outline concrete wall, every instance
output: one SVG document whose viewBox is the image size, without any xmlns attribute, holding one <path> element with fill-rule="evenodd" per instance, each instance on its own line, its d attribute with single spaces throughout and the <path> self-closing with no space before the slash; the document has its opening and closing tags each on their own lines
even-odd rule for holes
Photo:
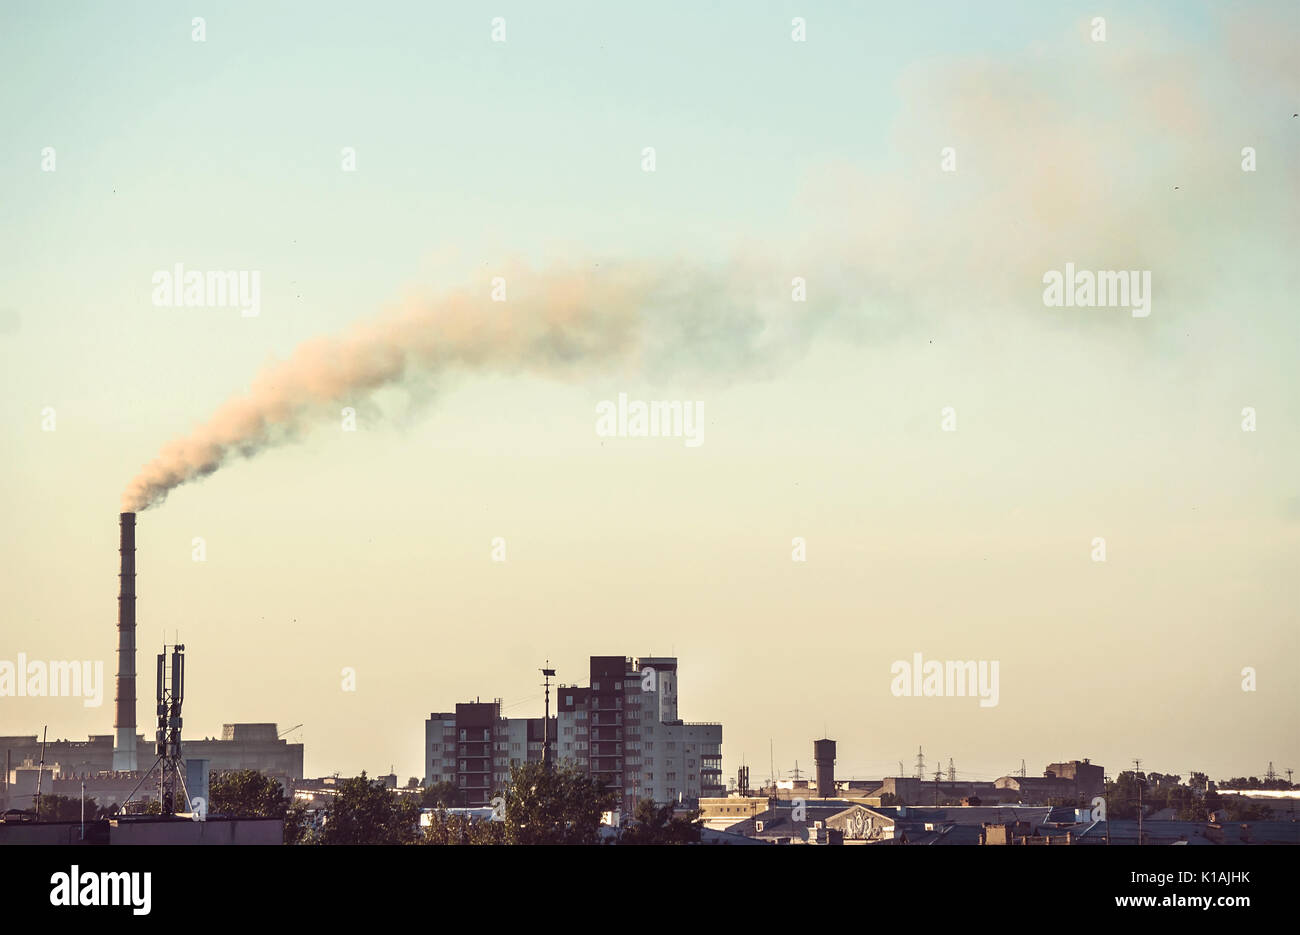
<svg viewBox="0 0 1300 935">
<path fill-rule="evenodd" d="M 283 840 L 283 822 L 278 819 L 217 819 L 204 822 L 177 820 L 87 822 L 85 842 L 80 839 L 80 822 L 38 823 L 14 823 L 0 822 L 0 846 L 11 844 L 64 845 L 70 844 L 187 845 L 281 845 Z"/>
</svg>

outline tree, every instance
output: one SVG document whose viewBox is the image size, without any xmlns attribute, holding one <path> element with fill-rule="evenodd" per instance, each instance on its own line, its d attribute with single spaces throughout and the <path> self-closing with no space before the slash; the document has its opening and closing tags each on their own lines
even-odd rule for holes
<svg viewBox="0 0 1300 935">
<path fill-rule="evenodd" d="M 295 801 L 286 795 L 280 782 L 255 770 L 210 772 L 208 809 L 210 814 L 238 818 L 278 818 L 284 821 L 283 841 L 287 844 L 305 843 L 308 832 L 305 804 Z"/>
<path fill-rule="evenodd" d="M 462 798 L 458 788 L 454 783 L 444 781 L 425 787 L 423 791 L 420 804 L 422 808 L 454 807 L 461 804 Z"/>
<path fill-rule="evenodd" d="M 1107 815 L 1111 820 L 1137 819 L 1139 811 L 1139 802 L 1146 805 L 1145 778 L 1142 774 L 1131 771 L 1122 771 L 1114 781 L 1106 784 L 1105 793 Z"/>
<path fill-rule="evenodd" d="M 489 845 L 505 843 L 505 822 L 471 817 L 463 814 L 453 815 L 440 805 L 430 816 L 430 825 L 424 830 L 423 843 L 434 845 Z"/>
<path fill-rule="evenodd" d="M 701 834 L 698 810 L 692 811 L 684 818 L 675 817 L 672 803 L 659 806 L 650 798 L 644 798 L 637 803 L 631 822 L 624 828 L 618 839 L 618 844 L 637 845 L 674 845 L 699 843 Z"/>
<path fill-rule="evenodd" d="M 239 818 L 283 818 L 290 803 L 280 782 L 257 771 L 249 770 L 210 773 L 208 810 L 210 814 Z"/>
<path fill-rule="evenodd" d="M 60 821 L 80 821 L 82 813 L 80 797 L 68 797 L 44 793 L 39 800 L 39 820 L 47 822 Z M 96 820 L 100 817 L 101 811 L 92 797 L 86 797 L 85 802 L 85 820 L 88 822 Z"/>
<path fill-rule="evenodd" d="M 284 821 L 284 832 L 283 843 L 287 845 L 294 845 L 316 843 L 314 831 L 309 827 L 306 803 L 300 800 L 294 799 L 286 810 Z"/>
<path fill-rule="evenodd" d="M 505 840 L 511 844 L 551 844 L 582 845 L 599 843 L 602 813 L 616 806 L 616 797 L 605 789 L 604 785 L 573 766 L 567 765 L 549 769 L 536 760 L 513 767 L 510 782 L 505 793 Z"/>
<path fill-rule="evenodd" d="M 339 783 L 337 795 L 326 811 L 325 825 L 319 836 L 320 843 L 332 845 L 345 844 L 410 844 L 420 840 L 418 804 L 409 796 L 403 796 L 385 787 L 383 781 L 368 779 L 364 770 L 359 777 L 350 778 Z"/>
</svg>

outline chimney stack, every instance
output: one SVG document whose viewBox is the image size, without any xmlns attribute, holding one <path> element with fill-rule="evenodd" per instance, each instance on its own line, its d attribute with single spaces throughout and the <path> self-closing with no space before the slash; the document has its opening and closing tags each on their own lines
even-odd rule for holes
<svg viewBox="0 0 1300 935">
<path fill-rule="evenodd" d="M 133 771 L 138 769 L 136 742 L 136 691 L 135 646 L 136 613 L 135 600 L 135 513 L 125 512 L 120 514 L 120 576 L 118 622 L 118 664 L 115 701 L 113 770 Z"/>
</svg>

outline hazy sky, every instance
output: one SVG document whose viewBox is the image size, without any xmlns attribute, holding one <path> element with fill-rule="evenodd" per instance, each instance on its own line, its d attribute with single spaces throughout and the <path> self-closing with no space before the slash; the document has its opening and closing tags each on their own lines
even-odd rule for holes
<svg viewBox="0 0 1300 935">
<path fill-rule="evenodd" d="M 839 741 L 840 776 L 893 774 L 918 751 L 975 779 L 1067 758 L 1217 776 L 1299 766 L 1300 381 L 1296 378 L 1300 171 L 1300 14 L 1294 4 L 899 4 L 334 4 L 7 5 L 0 17 L 0 311 L 3 658 L 98 659 L 115 672 L 118 498 L 139 468 L 301 343 L 395 309 L 432 308 L 453 289 L 475 298 L 465 314 L 532 316 L 532 306 L 487 301 L 494 275 L 523 296 L 553 273 L 631 264 L 680 287 L 680 303 L 641 307 L 630 348 L 571 367 L 507 359 L 487 368 L 458 364 L 344 404 L 358 409 L 358 431 L 341 432 L 338 409 L 293 443 L 229 464 L 138 518 L 140 698 L 152 697 L 151 654 L 177 629 L 188 650 L 187 735 L 216 735 L 225 721 L 303 722 L 307 774 L 389 770 L 422 776 L 423 719 L 460 701 L 501 696 L 514 716 L 542 713 L 538 669 L 548 657 L 564 681 L 585 683 L 589 654 L 678 655 L 683 718 L 724 723 L 724 769 L 805 766 L 823 729 Z M 703 402 L 704 440 L 598 438 L 595 405 L 618 396 Z M 1150 270 L 1151 312 L 1043 305 L 1043 275 L 1070 262 L 1086 270 Z M 262 310 L 154 307 L 151 276 L 180 262 L 192 270 L 259 270 Z M 998 660 L 1000 699 L 893 697 L 890 665 L 917 652 L 930 660 Z M 0 699 L 0 733 L 78 738 L 112 731 L 112 683 L 97 710 L 71 699 Z M 206 16 L 206 42 L 191 41 L 193 15 Z M 808 301 L 791 302 L 792 278 L 806 278 Z M 806 19 L 807 42 L 791 41 L 792 17 Z M 341 691 L 342 668 L 356 668 L 357 691 Z M 1092 41 L 1092 17 L 1106 17 L 1106 42 Z M 807 540 L 807 562 L 791 561 L 793 538 Z M 1257 669 L 1257 691 L 1242 691 L 1242 668 Z M 506 562 L 491 561 L 492 538 L 506 539 Z M 506 18 L 506 42 L 491 41 L 494 16 Z"/>
</svg>

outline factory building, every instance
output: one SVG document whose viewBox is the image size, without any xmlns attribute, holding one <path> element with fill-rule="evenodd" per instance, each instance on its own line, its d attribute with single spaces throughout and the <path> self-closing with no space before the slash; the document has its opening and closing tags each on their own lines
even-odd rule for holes
<svg viewBox="0 0 1300 935">
<path fill-rule="evenodd" d="M 44 745 L 44 791 L 60 795 L 79 794 L 81 780 L 87 782 L 87 795 L 95 798 L 100 805 L 121 803 L 153 761 L 140 763 L 137 771 L 114 770 L 115 749 L 120 750 L 121 738 L 115 735 L 94 735 L 87 741 L 53 740 Z M 221 739 L 184 740 L 183 753 L 186 762 L 208 761 L 208 769 L 218 771 L 252 769 L 277 779 L 288 789 L 291 781 L 303 779 L 303 744 L 291 744 L 279 738 L 276 724 L 224 724 Z M 5 807 L 30 807 L 27 770 L 37 771 L 42 755 L 40 736 L 33 735 L 0 736 L 0 757 L 6 765 L 0 792 Z M 153 751 L 152 743 L 139 734 L 136 749 Z M 139 797 L 148 799 L 156 790 L 146 783 Z"/>
</svg>

